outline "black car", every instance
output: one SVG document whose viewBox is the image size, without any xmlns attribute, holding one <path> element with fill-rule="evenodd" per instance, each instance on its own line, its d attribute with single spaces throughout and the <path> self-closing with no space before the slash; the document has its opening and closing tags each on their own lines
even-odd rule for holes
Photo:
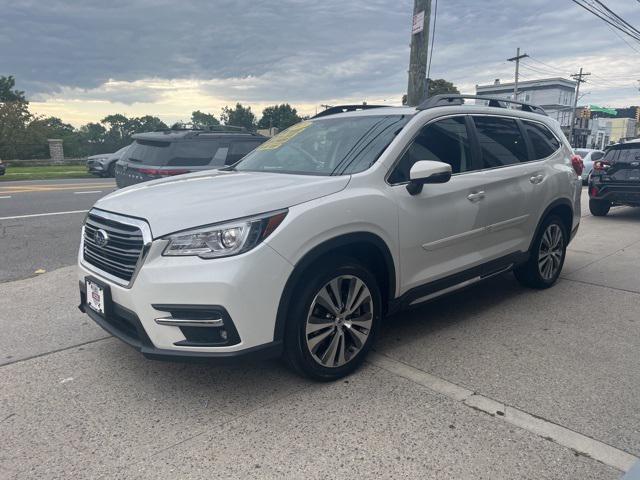
<svg viewBox="0 0 640 480">
<path fill-rule="evenodd" d="M 4 175 L 6 171 L 6 165 L 0 159 L 0 175 Z"/>
<path fill-rule="evenodd" d="M 115 177 L 115 169 L 116 163 L 124 154 L 129 147 L 129 144 L 114 153 L 89 156 L 86 163 L 88 172 L 100 177 Z"/>
<path fill-rule="evenodd" d="M 118 187 L 123 187 L 150 180 L 202 170 L 214 169 L 233 164 L 269 138 L 242 129 L 221 126 L 204 130 L 196 129 L 183 129 L 144 133 L 133 135 L 134 140 L 120 160 L 116 162 L 115 176 Z"/>
<path fill-rule="evenodd" d="M 608 213 L 612 205 L 623 205 L 640 207 L 640 140 L 636 140 L 625 143 L 617 144 L 607 148 L 602 159 L 595 162 L 589 183 L 589 206 L 591 213 L 595 216 L 603 216 Z"/>
</svg>

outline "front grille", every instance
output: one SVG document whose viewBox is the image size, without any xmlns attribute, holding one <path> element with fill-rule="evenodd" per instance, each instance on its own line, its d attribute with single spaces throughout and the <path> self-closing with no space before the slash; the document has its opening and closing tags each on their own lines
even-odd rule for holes
<svg viewBox="0 0 640 480">
<path fill-rule="evenodd" d="M 84 242 L 83 256 L 85 261 L 103 271 L 127 282 L 131 281 L 144 246 L 144 242 L 142 232 L 139 227 L 104 218 L 90 213 L 86 220 L 84 232 Z M 106 232 L 108 240 L 105 245 L 100 246 L 96 239 L 96 233 L 100 230 Z"/>
</svg>

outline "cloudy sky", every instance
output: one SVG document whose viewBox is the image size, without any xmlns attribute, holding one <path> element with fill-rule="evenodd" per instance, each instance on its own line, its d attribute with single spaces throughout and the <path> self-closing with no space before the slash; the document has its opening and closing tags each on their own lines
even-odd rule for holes
<svg viewBox="0 0 640 480">
<path fill-rule="evenodd" d="M 35 113 L 58 116 L 75 125 L 98 120 L 106 114 L 120 112 L 131 116 L 154 114 L 169 122 L 189 118 L 191 110 L 199 109 L 219 115 L 222 106 L 240 101 L 259 113 L 266 104 L 289 102 L 305 113 L 313 113 L 322 103 L 359 102 L 398 104 L 406 88 L 413 0 L 84 0 L 72 1 L 0 0 L 3 21 L 0 30 L 0 75 L 15 75 L 19 89 L 25 90 Z M 588 93 L 581 102 L 613 106 L 640 105 L 640 43 L 616 33 L 610 27 L 569 0 L 439 0 L 431 77 L 452 80 L 462 91 L 472 93 L 476 84 L 490 83 L 496 78 L 513 81 L 513 64 L 506 61 L 518 46 L 532 57 L 523 61 L 522 80 L 569 75 L 582 67 L 593 74 L 581 91 Z M 640 2 L 633 0 L 605 0 L 609 7 L 640 29 Z"/>
</svg>

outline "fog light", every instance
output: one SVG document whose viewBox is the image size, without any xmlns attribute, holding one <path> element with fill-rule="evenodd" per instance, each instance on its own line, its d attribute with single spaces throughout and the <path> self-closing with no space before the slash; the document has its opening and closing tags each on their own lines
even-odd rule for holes
<svg viewBox="0 0 640 480">
<path fill-rule="evenodd" d="M 228 339 L 228 335 L 226 330 L 222 329 L 221 331 L 220 329 L 220 337 L 221 339 L 226 341 Z"/>
</svg>

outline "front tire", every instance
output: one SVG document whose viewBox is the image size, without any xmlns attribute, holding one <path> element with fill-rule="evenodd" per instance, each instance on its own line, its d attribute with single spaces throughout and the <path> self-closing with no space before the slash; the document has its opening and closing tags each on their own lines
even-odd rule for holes
<svg viewBox="0 0 640 480">
<path fill-rule="evenodd" d="M 374 340 L 381 321 L 381 296 L 376 278 L 364 267 L 351 258 L 342 258 L 327 262 L 318 262 L 304 277 L 300 288 L 295 292 L 288 314 L 285 336 L 285 357 L 290 366 L 299 373 L 315 380 L 326 381 L 336 380 L 349 374 L 359 367 L 364 360 Z"/>
<path fill-rule="evenodd" d="M 107 172 L 105 176 L 107 177 L 114 178 L 115 176 L 115 162 L 112 162 L 109 166 Z"/>
<path fill-rule="evenodd" d="M 611 208 L 611 204 L 609 201 L 605 200 L 589 199 L 589 209 L 593 216 L 606 216 Z"/>
<path fill-rule="evenodd" d="M 553 215 L 545 219 L 532 245 L 528 262 L 514 269 L 514 273 L 519 282 L 528 287 L 539 289 L 549 288 L 556 282 L 561 272 L 564 263 L 568 241 L 568 234 L 567 229 L 560 217 Z"/>
</svg>

